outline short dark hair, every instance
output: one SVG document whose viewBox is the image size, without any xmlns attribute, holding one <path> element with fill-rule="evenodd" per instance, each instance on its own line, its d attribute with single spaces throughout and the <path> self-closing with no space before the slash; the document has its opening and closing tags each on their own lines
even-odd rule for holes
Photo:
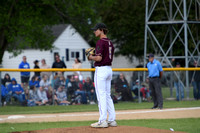
<svg viewBox="0 0 200 133">
<path fill-rule="evenodd" d="M 103 31 L 104 34 L 107 34 L 108 33 L 108 29 L 98 29 L 102 31 Z"/>
</svg>

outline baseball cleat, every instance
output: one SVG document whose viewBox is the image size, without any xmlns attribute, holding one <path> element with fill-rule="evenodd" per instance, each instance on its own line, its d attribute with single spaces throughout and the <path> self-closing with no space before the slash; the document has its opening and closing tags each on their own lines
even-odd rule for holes
<svg viewBox="0 0 200 133">
<path fill-rule="evenodd" d="M 105 121 L 104 121 L 100 123 L 98 122 L 91 124 L 91 127 L 96 128 L 107 128 L 108 127 L 108 123 Z"/>
<path fill-rule="evenodd" d="M 112 127 L 116 127 L 117 126 L 117 122 L 115 121 L 108 121 L 108 126 Z"/>
</svg>

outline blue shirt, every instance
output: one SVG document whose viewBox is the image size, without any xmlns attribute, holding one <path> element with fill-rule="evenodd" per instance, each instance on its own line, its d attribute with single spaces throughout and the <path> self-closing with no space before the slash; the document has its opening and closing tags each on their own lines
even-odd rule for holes
<svg viewBox="0 0 200 133">
<path fill-rule="evenodd" d="M 160 63 L 160 62 L 155 59 L 154 58 L 153 62 L 149 62 L 147 65 L 148 70 L 149 74 L 149 77 L 159 77 L 160 76 L 160 72 L 163 71 L 162 68 L 161 64 Z"/>
<path fill-rule="evenodd" d="M 29 63 L 25 62 L 22 61 L 19 65 L 19 69 L 30 69 L 30 67 Z M 21 72 L 21 76 L 30 76 L 30 72 Z"/>
<path fill-rule="evenodd" d="M 12 84 L 12 83 L 8 86 L 8 90 L 11 91 L 12 91 L 13 94 L 18 91 L 20 91 L 24 92 L 24 91 L 20 84 Z"/>
<path fill-rule="evenodd" d="M 40 87 L 39 82 L 40 81 L 34 81 L 34 83 L 31 79 L 29 82 L 29 88 L 31 86 Z"/>
<path fill-rule="evenodd" d="M 2 85 L 1 86 L 1 96 L 6 96 L 8 93 L 8 91 L 6 87 Z"/>
</svg>

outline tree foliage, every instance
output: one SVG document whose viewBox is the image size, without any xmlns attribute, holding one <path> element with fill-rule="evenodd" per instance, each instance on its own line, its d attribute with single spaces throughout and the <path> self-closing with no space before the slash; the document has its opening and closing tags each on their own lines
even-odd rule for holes
<svg viewBox="0 0 200 133">
<path fill-rule="evenodd" d="M 50 27 L 54 25 L 63 23 L 72 24 L 81 34 L 85 34 L 84 38 L 89 39 L 91 34 L 88 34 L 89 29 L 89 21 L 94 21 L 95 12 L 94 10 L 95 2 L 88 0 L 72 0 L 74 1 L 68 0 L 55 0 L 57 1 L 51 0 L 2 0 L 0 7 L 0 63 L 2 62 L 2 58 L 5 50 L 12 52 L 16 55 L 21 52 L 21 50 L 28 48 L 32 48 L 44 50 L 51 49 L 54 38 L 50 29 Z"/>
<path fill-rule="evenodd" d="M 14 53 L 15 54 L 19 53 L 21 49 L 29 48 L 33 48 L 48 49 L 52 47 L 53 36 L 50 33 L 49 35 L 50 31 L 48 28 L 44 28 L 50 25 L 51 25 L 55 24 L 59 22 L 60 18 L 56 13 L 51 6 L 46 4 L 44 1 L 40 0 L 3 0 L 1 1 L 0 10 L 0 62 L 2 62 L 2 57 L 4 53 L 5 50 L 7 50 Z"/>
<path fill-rule="evenodd" d="M 145 17 L 145 0 L 74 0 L 1 0 L 0 11 L 0 64 L 2 61 L 2 57 L 5 50 L 18 54 L 22 49 L 29 48 L 34 48 L 44 50 L 52 48 L 52 43 L 54 39 L 51 32 L 50 27 L 54 25 L 63 23 L 68 24 L 72 24 L 73 26 L 83 37 L 91 46 L 95 46 L 96 39 L 93 33 L 90 29 L 98 22 L 104 22 L 108 26 L 109 32 L 108 37 L 112 39 L 116 46 L 116 54 L 119 55 L 119 54 L 124 55 L 132 59 L 133 55 L 138 57 L 142 57 L 144 52 L 144 39 Z M 164 8 L 165 7 L 161 6 L 163 1 L 159 1 L 157 9 L 153 12 L 153 16 L 150 20 L 167 20 L 167 15 L 163 16 L 162 14 L 165 14 Z M 167 31 L 168 27 L 161 28 L 160 26 L 156 26 L 152 28 L 155 32 L 158 37 L 158 39 L 161 43 L 164 37 L 162 33 Z M 178 56 L 181 52 L 180 45 L 177 45 L 175 52 Z M 189 18 L 193 18 L 195 12 L 192 10 L 189 15 Z M 163 49 L 168 50 L 168 44 L 163 45 Z M 189 44 L 189 48 L 194 49 L 194 46 L 190 45 Z M 168 9 L 168 0 L 165 1 Z M 152 50 L 153 48 L 149 46 L 148 50 Z M 176 18 L 176 19 L 180 19 L 180 15 Z M 191 42 L 189 39 L 189 43 Z"/>
<path fill-rule="evenodd" d="M 133 56 L 133 55 L 138 56 L 138 57 L 143 55 L 144 49 L 143 51 L 144 43 L 144 32 L 145 12 L 145 1 L 127 0 L 122 0 L 124 1 L 118 0 L 112 0 L 114 1 L 110 1 L 110 3 L 106 2 L 103 4 L 104 8 L 102 7 L 104 10 L 101 11 L 100 14 L 103 22 L 105 22 L 109 28 L 109 31 L 114 42 L 115 42 L 117 50 L 117 55 L 119 54 L 128 56 L 131 60 Z M 104 5 L 109 5 L 107 6 Z"/>
</svg>

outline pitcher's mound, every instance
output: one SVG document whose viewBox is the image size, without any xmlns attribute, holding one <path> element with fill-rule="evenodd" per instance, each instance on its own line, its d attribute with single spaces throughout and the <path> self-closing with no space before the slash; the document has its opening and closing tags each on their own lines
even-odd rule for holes
<svg viewBox="0 0 200 133">
<path fill-rule="evenodd" d="M 144 127 L 125 126 L 112 127 L 104 128 L 92 128 L 88 126 L 81 126 L 83 127 L 78 127 L 62 128 L 55 128 L 40 130 L 31 131 L 15 132 L 12 133 L 171 133 L 173 132 L 169 130 L 171 129 L 167 130 L 156 129 Z M 179 132 L 175 131 L 173 133 L 183 133 L 185 132 Z"/>
</svg>

